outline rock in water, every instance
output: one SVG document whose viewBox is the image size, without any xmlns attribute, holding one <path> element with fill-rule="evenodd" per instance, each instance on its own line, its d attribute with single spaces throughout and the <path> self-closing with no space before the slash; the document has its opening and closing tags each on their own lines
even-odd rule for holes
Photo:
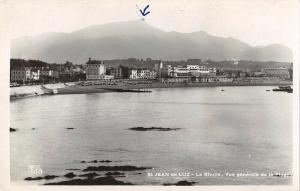
<svg viewBox="0 0 300 191">
<path fill-rule="evenodd" d="M 115 171 L 117 172 L 108 172 L 104 174 L 107 176 L 121 176 L 125 175 L 125 173 L 119 172 Z"/>
<path fill-rule="evenodd" d="M 14 132 L 18 130 L 14 128 L 12 128 L 10 127 L 10 132 Z"/>
<path fill-rule="evenodd" d="M 109 160 L 101 160 L 98 162 L 105 163 L 109 163 L 113 161 Z"/>
<path fill-rule="evenodd" d="M 26 177 L 28 178 L 23 179 L 28 181 L 37 180 L 42 180 L 44 178 L 42 177 L 33 177 L 35 178 L 31 177 Z"/>
<path fill-rule="evenodd" d="M 171 128 L 155 127 L 132 127 L 134 128 L 129 128 L 130 130 L 141 131 L 175 131 L 181 129 L 179 128 Z"/>
<path fill-rule="evenodd" d="M 50 180 L 48 179 L 53 179 L 59 176 L 51 175 L 47 175 L 43 177 L 45 178 L 43 179 Z"/>
<path fill-rule="evenodd" d="M 48 180 L 53 179 L 59 176 L 53 175 L 47 175 L 43 177 L 33 177 L 35 178 L 29 177 L 25 178 L 24 180 L 30 181 L 35 180 L 40 180 L 44 179 Z"/>
<path fill-rule="evenodd" d="M 134 171 L 150 169 L 152 168 L 148 167 L 139 167 L 127 165 L 123 166 L 90 166 L 83 170 L 84 171 Z"/>
<path fill-rule="evenodd" d="M 166 186 L 174 185 L 177 186 L 192 186 L 197 182 L 194 182 L 190 181 L 192 182 L 184 180 L 182 181 L 178 181 L 178 182 L 174 184 L 170 184 L 168 183 L 162 185 Z"/>
<path fill-rule="evenodd" d="M 111 176 L 107 176 L 105 177 L 101 177 L 93 179 L 75 179 L 67 181 L 58 182 L 54 183 L 48 183 L 44 185 L 133 185 L 133 184 L 129 182 L 125 182 L 117 180 L 113 177 Z"/>
<path fill-rule="evenodd" d="M 92 173 L 82 174 L 78 176 L 81 177 L 87 177 L 88 179 L 93 178 L 96 176 L 100 176 L 100 175 L 94 172 Z"/>
<path fill-rule="evenodd" d="M 72 172 L 65 174 L 64 177 L 71 178 L 73 178 L 77 176 L 78 175 L 76 175 Z"/>
</svg>

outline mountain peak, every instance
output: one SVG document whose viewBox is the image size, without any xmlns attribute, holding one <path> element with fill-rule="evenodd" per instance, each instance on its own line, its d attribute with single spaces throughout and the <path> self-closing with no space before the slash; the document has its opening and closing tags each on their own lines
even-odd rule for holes
<svg viewBox="0 0 300 191">
<path fill-rule="evenodd" d="M 136 35 L 153 34 L 163 32 L 161 30 L 151 26 L 146 21 L 138 20 L 131 20 L 133 21 L 121 22 L 114 22 L 101 25 L 95 25 L 76 31 L 75 31 L 71 34 L 88 37 L 88 38 L 103 37 L 118 35 L 122 36 L 123 35 Z"/>
<path fill-rule="evenodd" d="M 101 25 L 94 25 L 71 33 L 59 34 L 52 33 L 48 38 L 46 34 L 43 38 L 37 36 L 29 37 L 25 41 L 21 39 L 17 39 L 12 42 L 11 50 L 11 54 L 13 58 L 39 59 L 51 62 L 59 62 L 67 60 L 77 63 L 81 63 L 90 57 L 97 59 L 109 59 L 146 58 L 170 60 L 180 60 L 192 58 L 196 58 L 216 60 L 224 60 L 234 58 L 246 60 L 267 61 L 285 61 L 290 62 L 292 59 L 292 51 L 281 45 L 277 45 L 264 46 L 261 48 L 251 46 L 237 39 L 218 37 L 208 34 L 203 31 L 199 31 L 190 33 L 170 32 L 166 32 L 152 26 L 145 21 L 139 20 L 133 20 L 134 21 L 108 23 Z"/>
</svg>

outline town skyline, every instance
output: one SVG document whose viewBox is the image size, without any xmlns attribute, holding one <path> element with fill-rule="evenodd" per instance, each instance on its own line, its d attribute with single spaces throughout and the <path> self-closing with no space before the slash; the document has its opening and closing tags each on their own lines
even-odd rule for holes
<svg viewBox="0 0 300 191">
<path fill-rule="evenodd" d="M 199 59 L 191 59 L 184 61 L 177 61 L 177 62 L 157 60 L 153 60 L 149 58 L 145 60 L 132 58 L 125 60 L 106 60 L 106 61 L 89 58 L 85 64 L 81 65 L 75 65 L 71 62 L 67 61 L 62 64 L 55 63 L 51 64 L 37 60 L 11 59 L 10 78 L 11 82 L 23 84 L 35 83 L 39 84 L 50 83 L 61 81 L 103 80 L 112 80 L 119 79 L 123 80 L 127 79 L 134 80 L 156 80 L 160 79 L 180 81 L 187 81 L 194 80 L 205 82 L 209 82 L 205 80 L 211 80 L 210 82 L 220 81 L 227 82 L 235 78 L 239 77 L 243 78 L 248 77 L 274 77 L 279 77 L 285 79 L 292 79 L 292 64 L 284 63 L 250 63 L 243 61 L 241 65 L 236 61 L 215 62 L 207 60 L 207 61 Z"/>
</svg>

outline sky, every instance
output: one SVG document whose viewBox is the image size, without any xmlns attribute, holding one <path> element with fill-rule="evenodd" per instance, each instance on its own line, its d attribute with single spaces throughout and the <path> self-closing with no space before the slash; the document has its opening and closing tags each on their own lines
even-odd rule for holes
<svg viewBox="0 0 300 191">
<path fill-rule="evenodd" d="M 198 31 L 204 31 L 212 35 L 224 37 L 232 37 L 243 41 L 253 46 L 276 44 L 282 44 L 290 48 L 294 48 L 297 42 L 295 39 L 297 35 L 298 19 L 298 0 L 163 0 L 91 0 L 5 0 L 1 2 L 5 9 L 5 15 L 9 21 L 10 37 L 15 38 L 22 36 L 31 36 L 46 32 L 69 32 L 93 25 L 98 25 L 113 22 L 136 20 L 142 18 L 138 12 L 137 6 L 142 8 L 148 5 L 150 13 L 146 16 L 144 21 L 153 26 L 161 29 L 165 31 L 174 31 L 187 33 Z"/>
</svg>

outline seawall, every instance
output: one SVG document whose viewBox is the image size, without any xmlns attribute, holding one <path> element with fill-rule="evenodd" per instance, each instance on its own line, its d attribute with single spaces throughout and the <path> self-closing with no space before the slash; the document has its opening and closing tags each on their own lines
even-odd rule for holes
<svg viewBox="0 0 300 191">
<path fill-rule="evenodd" d="M 72 83 L 60 83 L 52 84 L 38 85 L 26 86 L 16 87 L 10 88 L 10 98 L 13 99 L 18 99 L 18 98 L 34 96 L 39 95 L 49 94 L 53 92 L 53 90 L 57 90 L 59 88 L 66 88 L 66 87 L 74 85 L 76 83 L 70 82 Z"/>
</svg>

